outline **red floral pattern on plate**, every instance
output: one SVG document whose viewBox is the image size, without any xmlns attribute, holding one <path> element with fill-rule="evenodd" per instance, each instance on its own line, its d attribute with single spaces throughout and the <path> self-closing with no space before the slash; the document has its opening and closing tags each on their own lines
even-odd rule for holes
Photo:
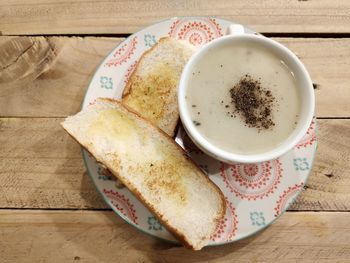
<svg viewBox="0 0 350 263">
<path fill-rule="evenodd" d="M 278 159 L 270 161 L 254 164 L 239 164 L 231 165 L 223 163 L 221 165 L 221 175 L 225 183 L 227 188 L 238 197 L 242 199 L 253 200 L 262 199 L 268 196 L 274 192 L 281 180 L 283 170 L 281 162 Z"/>
<path fill-rule="evenodd" d="M 211 236 L 211 240 L 215 242 L 228 242 L 232 240 L 236 233 L 237 228 L 238 220 L 235 208 L 234 208 L 232 203 L 225 196 L 226 204 L 226 213 L 224 218 L 220 220 L 219 224 L 217 226 L 215 233 Z"/>
<path fill-rule="evenodd" d="M 221 27 L 214 18 L 198 18 L 194 20 L 182 19 L 178 19 L 174 21 L 170 28 L 169 36 L 188 41 L 192 44 L 198 46 L 196 45 L 201 45 L 209 42 L 214 39 L 223 35 Z"/>
<path fill-rule="evenodd" d="M 135 37 L 131 39 L 131 40 L 124 44 L 118 49 L 116 50 L 112 56 L 112 59 L 111 59 L 105 63 L 105 66 L 109 66 L 108 67 L 121 65 L 129 60 L 134 53 L 135 53 L 137 42 L 137 38 L 135 35 Z"/>
<path fill-rule="evenodd" d="M 230 165 L 225 165 L 203 154 L 198 154 L 201 152 L 184 133 L 179 133 L 176 141 L 187 150 L 192 159 L 205 170 L 211 179 L 221 187 L 223 192 L 235 206 L 228 202 L 225 217 L 220 223 L 216 232 L 212 237 L 212 244 L 222 243 L 235 240 L 239 238 L 248 236 L 257 231 L 257 227 L 252 225 L 249 220 L 241 220 L 247 217 L 253 211 L 263 211 L 266 219 L 266 226 L 272 222 L 273 215 L 284 209 L 289 203 L 288 196 L 294 197 L 293 193 L 283 195 L 287 201 L 283 201 L 283 196 L 280 201 L 276 203 L 283 191 L 292 186 L 306 180 L 307 173 L 297 173 L 292 165 L 288 165 L 294 157 L 310 157 L 314 155 L 317 142 L 312 140 L 305 144 L 301 141 L 299 147 L 295 147 L 290 155 L 280 159 L 283 164 L 277 164 L 281 169 L 276 170 L 276 164 L 272 162 L 269 169 L 265 167 L 271 174 L 271 181 L 260 173 L 264 168 L 260 166 L 242 166 L 243 179 L 239 179 L 234 176 Z M 106 96 L 105 91 L 95 84 L 100 81 L 101 76 L 108 76 L 112 78 L 114 83 L 119 83 L 113 86 L 113 92 L 107 95 L 114 95 L 117 99 L 122 93 L 128 78 L 132 75 L 135 61 L 139 59 L 142 53 L 150 48 L 141 43 L 146 33 L 154 36 L 158 39 L 162 37 L 169 36 L 179 39 L 186 39 L 197 45 L 201 44 L 221 36 L 232 22 L 219 19 L 203 17 L 188 17 L 168 20 L 146 28 L 140 32 L 135 34 L 116 48 L 98 69 L 90 85 L 85 98 L 84 107 L 90 102 L 101 96 Z M 168 240 L 175 240 L 164 228 L 160 231 L 150 231 L 146 220 L 151 214 L 127 189 L 119 190 L 115 185 L 114 181 L 98 180 L 97 163 L 88 152 L 84 150 L 84 156 L 87 168 L 98 188 L 114 210 L 133 225 L 137 224 L 140 229 L 154 236 L 158 236 Z M 282 173 L 280 184 L 277 170 Z M 310 133 L 305 136 L 311 135 L 316 131 L 312 128 Z M 299 192 L 301 188 L 290 191 Z M 247 32 L 254 33 L 246 27 Z"/>
<path fill-rule="evenodd" d="M 315 124 L 315 120 L 313 119 L 310 126 L 307 131 L 305 135 L 302 139 L 296 146 L 298 149 L 302 148 L 306 148 L 307 146 L 311 146 L 315 141 L 316 143 L 316 137 Z"/>
<path fill-rule="evenodd" d="M 276 203 L 276 207 L 274 208 L 275 212 L 275 217 L 279 216 L 289 205 L 292 202 L 299 192 L 299 190 L 303 187 L 304 183 L 302 182 L 298 184 L 296 184 L 293 186 L 288 187 L 288 189 L 283 191 L 282 195 L 280 195 L 278 200 Z"/>
<path fill-rule="evenodd" d="M 116 209 L 130 220 L 136 224 L 138 224 L 137 221 L 138 218 L 136 214 L 136 211 L 133 204 L 132 205 L 131 201 L 122 194 L 116 191 L 111 190 L 103 189 L 103 194 L 105 194 Z"/>
<path fill-rule="evenodd" d="M 132 74 L 136 68 L 137 64 L 138 61 L 136 61 L 130 65 L 127 70 L 124 77 L 124 82 L 126 85 L 129 80 Z"/>
</svg>

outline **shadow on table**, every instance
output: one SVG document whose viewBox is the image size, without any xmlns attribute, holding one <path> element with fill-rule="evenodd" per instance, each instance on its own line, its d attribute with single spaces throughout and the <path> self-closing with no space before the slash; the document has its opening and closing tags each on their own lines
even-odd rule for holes
<svg viewBox="0 0 350 263">
<path fill-rule="evenodd" d="M 223 245 L 206 247 L 199 251 L 193 251 L 180 246 L 175 245 L 157 240 L 152 244 L 151 249 L 147 252 L 147 256 L 150 261 L 155 262 L 159 261 L 172 262 L 199 262 L 216 260 L 218 262 L 225 261 L 229 261 L 231 262 L 234 258 L 231 254 L 239 255 L 238 251 L 243 249 L 256 239 L 264 230 L 257 234 L 248 238 L 235 242 L 230 243 Z M 138 250 L 142 248 L 137 244 L 133 247 Z M 242 253 L 246 253 L 246 251 Z"/>
<path fill-rule="evenodd" d="M 73 211 L 71 216 L 63 220 L 56 221 L 55 216 L 52 217 L 52 221 L 55 226 L 56 232 L 55 237 L 64 241 L 58 242 L 63 244 L 60 249 L 65 259 L 77 259 L 89 262 L 194 262 L 205 262 L 215 260 L 219 262 L 226 261 L 230 261 L 234 258 L 238 258 L 249 251 L 245 246 L 255 247 L 251 244 L 261 233 L 246 239 L 220 246 L 205 247 L 200 251 L 193 251 L 177 245 L 163 241 L 143 233 L 139 231 L 125 222 L 111 211 Z M 78 214 L 79 222 L 74 215 L 76 212 Z"/>
</svg>

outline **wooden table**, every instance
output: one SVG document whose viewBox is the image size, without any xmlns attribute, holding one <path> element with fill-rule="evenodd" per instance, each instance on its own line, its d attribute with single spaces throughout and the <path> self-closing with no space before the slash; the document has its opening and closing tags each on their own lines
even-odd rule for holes
<svg viewBox="0 0 350 263">
<path fill-rule="evenodd" d="M 235 1 L 169 1 L 154 0 L 144 1 L 102 1 L 14 0 L 8 1 L 0 0 L 0 203 L 0 262 L 197 262 L 201 261 L 232 262 L 350 262 L 350 37 L 350 1 L 345 0 Z M 141 233 L 123 221 L 110 210 L 96 190 L 86 173 L 79 147 L 58 125 L 64 117 L 79 111 L 84 92 L 95 69 L 110 50 L 131 33 L 151 23 L 171 16 L 209 15 L 240 22 L 285 44 L 299 56 L 309 70 L 316 87 L 319 148 L 313 169 L 305 190 L 287 213 L 265 230 L 256 235 L 238 242 L 218 247 L 211 247 L 195 252 L 166 243 Z"/>
</svg>

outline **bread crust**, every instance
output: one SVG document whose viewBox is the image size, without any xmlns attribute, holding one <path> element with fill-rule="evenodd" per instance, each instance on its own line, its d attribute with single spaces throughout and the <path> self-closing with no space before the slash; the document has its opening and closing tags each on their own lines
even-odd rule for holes
<svg viewBox="0 0 350 263">
<path fill-rule="evenodd" d="M 179 121 L 179 112 L 176 98 L 177 86 L 170 84 L 172 80 L 167 78 L 166 70 L 162 70 L 172 68 L 168 66 L 163 66 L 158 68 L 159 62 L 155 63 L 153 66 L 159 69 L 154 73 L 148 73 L 141 78 L 139 74 L 143 71 L 141 63 L 149 54 L 153 52 L 163 44 L 166 45 L 175 45 L 168 41 L 179 41 L 168 37 L 162 37 L 149 50 L 145 51 L 136 63 L 135 69 L 131 74 L 122 94 L 122 100 L 125 105 L 136 106 L 135 111 L 139 110 L 142 115 L 149 119 L 171 136 L 174 136 L 177 125 Z M 162 93 L 162 95 L 158 94 L 148 94 L 144 87 L 156 87 L 156 92 L 160 92 L 159 87 L 167 87 L 168 85 L 171 87 Z M 141 91 L 145 92 L 145 100 L 142 100 L 137 94 Z M 152 105 L 158 105 L 157 107 L 152 109 L 148 108 L 143 109 L 143 107 Z M 170 76 L 177 76 L 173 71 Z M 183 49 L 187 48 L 182 43 Z M 167 80 L 169 82 L 163 82 L 161 81 Z M 163 83 L 156 83 L 159 81 Z M 180 76 L 178 78 L 179 81 Z"/>
<path fill-rule="evenodd" d="M 208 176 L 203 173 L 203 172 L 198 166 L 187 154 L 184 149 L 180 147 L 180 145 L 175 142 L 172 137 L 168 135 L 168 134 L 148 120 L 142 117 L 140 114 L 121 102 L 108 98 L 103 98 L 100 100 L 104 100 L 123 107 L 128 110 L 132 114 L 134 114 L 137 118 L 141 119 L 149 124 L 159 131 L 169 142 L 176 146 L 178 150 L 182 152 L 186 159 L 192 163 L 193 167 L 203 175 L 208 183 L 210 185 L 219 193 L 223 205 L 220 213 L 216 221 L 217 225 L 224 216 L 226 211 L 226 202 L 225 197 L 219 187 L 210 180 Z M 185 246 L 194 250 L 198 250 L 191 246 L 186 239 L 183 234 L 180 233 L 170 225 L 169 225 L 167 221 L 163 220 L 163 218 L 154 211 L 154 207 L 152 205 L 151 207 L 147 205 L 147 206 L 156 216 L 160 222 L 166 226 L 168 230 L 178 238 Z M 137 194 L 137 198 L 144 203 L 146 203 L 145 200 L 140 199 L 140 194 Z"/>
<path fill-rule="evenodd" d="M 194 162 L 180 146 L 166 133 L 147 119 L 143 118 L 140 114 L 121 102 L 113 99 L 107 98 L 99 98 L 96 100 L 107 102 L 121 107 L 127 110 L 129 114 L 133 115 L 137 118 L 145 122 L 160 132 L 168 142 L 174 144 L 177 148 L 183 155 L 201 175 L 205 177 L 205 179 L 210 187 L 220 195 L 222 207 L 221 207 L 220 211 L 215 220 L 217 225 L 224 216 L 226 211 L 226 201 L 224 196 L 222 192 L 218 186 L 212 182 Z M 199 250 L 203 247 L 194 247 L 189 240 L 185 237 L 185 235 L 172 226 L 162 215 L 158 213 L 153 205 L 145 200 L 139 190 L 134 187 L 126 180 L 119 176 L 119 172 L 113 172 L 114 168 L 105 164 L 104 164 L 112 174 L 116 177 L 145 205 L 166 228 L 169 232 L 173 234 L 184 246 L 193 250 Z M 98 157 L 93 155 L 91 150 L 89 146 L 82 145 L 87 151 L 95 157 L 98 162 L 103 162 Z M 79 140 L 71 133 L 65 129 L 70 135 L 74 139 L 80 144 Z"/>
<path fill-rule="evenodd" d="M 150 53 L 156 48 L 158 43 L 164 42 L 168 37 L 163 37 L 159 39 L 157 44 L 152 46 L 152 47 L 143 53 L 136 63 L 135 69 L 134 70 L 130 76 L 129 80 L 126 85 L 123 91 L 122 95 L 122 99 L 126 98 L 130 94 L 132 90 L 131 85 L 132 87 L 131 82 L 130 82 L 135 75 L 137 71 L 139 66 L 140 66 L 140 63 L 145 56 Z"/>
</svg>

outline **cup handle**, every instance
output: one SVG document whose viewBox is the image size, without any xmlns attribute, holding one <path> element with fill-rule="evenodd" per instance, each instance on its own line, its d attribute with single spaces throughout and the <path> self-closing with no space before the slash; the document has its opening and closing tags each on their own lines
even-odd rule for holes
<svg viewBox="0 0 350 263">
<path fill-rule="evenodd" d="M 233 35 L 240 34 L 245 34 L 245 32 L 244 27 L 240 24 L 232 24 L 228 26 L 226 33 L 226 35 L 231 35 L 235 34 Z"/>
</svg>

